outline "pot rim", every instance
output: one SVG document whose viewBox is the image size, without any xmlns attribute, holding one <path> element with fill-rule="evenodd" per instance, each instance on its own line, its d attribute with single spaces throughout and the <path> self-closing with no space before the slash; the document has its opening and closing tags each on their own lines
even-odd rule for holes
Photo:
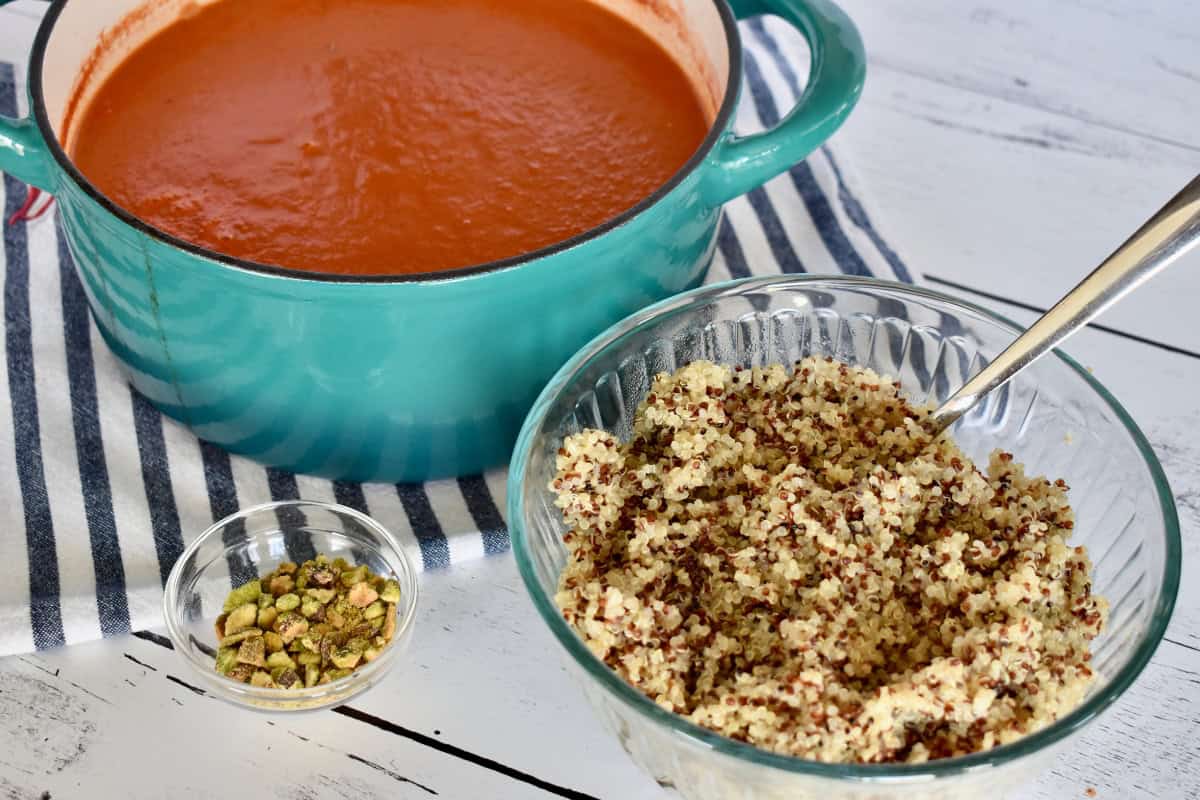
<svg viewBox="0 0 1200 800">
<path fill-rule="evenodd" d="M 46 110 L 43 91 L 43 73 L 46 50 L 60 15 L 69 0 L 53 0 L 38 28 L 31 54 L 29 84 L 33 117 L 49 152 L 65 175 L 110 214 L 134 229 L 176 249 L 243 271 L 293 280 L 353 284 L 436 283 L 513 269 L 589 242 L 625 224 L 660 202 L 700 167 L 721 139 L 736 109 L 742 80 L 742 44 L 734 14 L 727 0 L 712 0 L 723 25 L 729 57 L 729 69 L 724 99 L 705 138 L 690 159 L 663 184 L 637 204 L 597 226 L 564 240 L 530 252 L 484 263 L 426 273 L 355 275 L 299 270 L 230 256 L 184 240 L 145 222 L 110 199 L 86 178 L 63 149 Z"/>
</svg>

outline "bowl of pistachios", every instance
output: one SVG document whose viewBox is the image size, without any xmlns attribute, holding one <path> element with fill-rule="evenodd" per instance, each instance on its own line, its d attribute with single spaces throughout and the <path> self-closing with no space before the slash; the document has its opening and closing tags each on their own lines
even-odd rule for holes
<svg viewBox="0 0 1200 800">
<path fill-rule="evenodd" d="M 167 629 L 176 649 L 216 696 L 240 706 L 263 711 L 305 711 L 340 703 L 378 683 L 410 638 L 418 597 L 418 586 L 412 561 L 394 537 L 373 519 L 345 506 L 305 501 L 288 501 L 255 506 L 224 518 L 199 535 L 180 557 L 169 576 L 163 599 Z"/>
</svg>

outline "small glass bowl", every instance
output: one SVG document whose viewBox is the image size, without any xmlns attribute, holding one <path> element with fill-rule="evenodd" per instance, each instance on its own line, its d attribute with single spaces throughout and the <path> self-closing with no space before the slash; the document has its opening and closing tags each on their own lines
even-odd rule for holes
<svg viewBox="0 0 1200 800">
<path fill-rule="evenodd" d="M 1086 545 L 1094 566 L 1094 591 L 1110 601 L 1109 625 L 1091 647 L 1097 680 L 1084 702 L 1056 722 L 1013 743 L 969 755 L 915 764 L 828 764 L 772 753 L 712 732 L 658 706 L 597 658 L 564 620 L 553 598 L 568 554 L 562 540 L 565 526 L 549 486 L 563 437 L 585 428 L 602 428 L 627 441 L 635 413 L 655 374 L 701 359 L 742 367 L 792 363 L 807 355 L 828 356 L 898 378 L 905 393 L 917 403 L 940 403 L 1019 334 L 1020 327 L 982 308 L 943 294 L 874 279 L 785 276 L 747 279 L 687 292 L 637 313 L 591 341 L 554 376 L 528 415 L 515 449 L 508 480 L 508 516 L 516 561 L 534 605 L 555 638 L 598 716 L 644 771 L 690 800 L 994 800 L 1051 765 L 1057 753 L 1128 688 L 1152 657 L 1170 619 L 1180 580 L 1181 538 L 1174 500 L 1161 467 L 1145 437 L 1112 395 L 1079 364 L 1057 351 L 1038 361 L 972 409 L 952 429 L 957 443 L 979 464 L 994 447 L 1006 448 L 1034 474 L 1066 478 L 1077 519 L 1071 543 Z"/>
<path fill-rule="evenodd" d="M 164 596 L 164 613 L 168 631 L 176 649 L 215 695 L 233 704 L 260 711 L 309 711 L 341 703 L 379 682 L 393 663 L 411 636 L 419 592 L 415 569 L 399 544 L 385 528 L 358 511 L 340 505 L 301 501 L 285 501 L 260 505 L 239 511 L 213 524 L 187 547 L 168 576 Z M 397 580 L 401 589 L 394 637 L 377 658 L 346 677 L 327 684 L 296 690 L 255 687 L 226 678 L 214 669 L 216 643 L 214 625 L 230 589 L 268 573 L 285 561 L 300 563 L 320 553 L 355 565 L 366 564 L 373 573 Z"/>
</svg>

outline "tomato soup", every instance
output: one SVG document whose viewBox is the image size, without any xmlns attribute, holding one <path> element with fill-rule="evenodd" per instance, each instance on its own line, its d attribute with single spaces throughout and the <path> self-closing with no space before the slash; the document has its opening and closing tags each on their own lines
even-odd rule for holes
<svg viewBox="0 0 1200 800">
<path fill-rule="evenodd" d="M 291 269 L 353 274 L 421 273 L 474 265 L 536 251 L 601 225 L 646 198 L 686 164 L 705 137 L 710 121 L 687 74 L 651 37 L 609 10 L 585 0 L 225 0 L 192 9 L 138 46 L 111 71 L 74 113 L 69 128 L 72 157 L 87 179 L 117 204 L 164 232 L 223 254 Z"/>
</svg>

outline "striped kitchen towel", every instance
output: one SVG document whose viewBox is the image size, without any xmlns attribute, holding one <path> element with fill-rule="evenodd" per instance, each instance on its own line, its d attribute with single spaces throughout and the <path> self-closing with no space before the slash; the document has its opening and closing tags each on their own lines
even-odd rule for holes
<svg viewBox="0 0 1200 800">
<path fill-rule="evenodd" d="M 2 257 L 6 368 L 0 374 L 0 427 L 0 655 L 50 647 L 161 625 L 161 584 L 186 543 L 216 519 L 247 505 L 287 498 L 334 500 L 369 513 L 402 538 L 417 563 L 432 569 L 509 549 L 503 513 L 505 471 L 423 484 L 388 485 L 335 482 L 268 469 L 200 441 L 130 390 L 90 318 L 82 289 L 51 213 L 39 219 L 5 226 Z M 835 141 L 777 180 L 729 204 L 709 281 L 780 272 L 846 273 L 909 280 L 909 273 L 867 215 Z M 773 126 L 793 103 L 806 77 L 807 52 L 796 34 L 774 19 L 744 23 L 747 89 L 737 122 L 742 132 Z M 25 114 L 24 57 L 30 41 L 3 33 L 13 28 L 0 23 L 0 115 Z M 27 200 L 26 186 L 5 175 L 2 204 L 6 221 Z"/>
</svg>

